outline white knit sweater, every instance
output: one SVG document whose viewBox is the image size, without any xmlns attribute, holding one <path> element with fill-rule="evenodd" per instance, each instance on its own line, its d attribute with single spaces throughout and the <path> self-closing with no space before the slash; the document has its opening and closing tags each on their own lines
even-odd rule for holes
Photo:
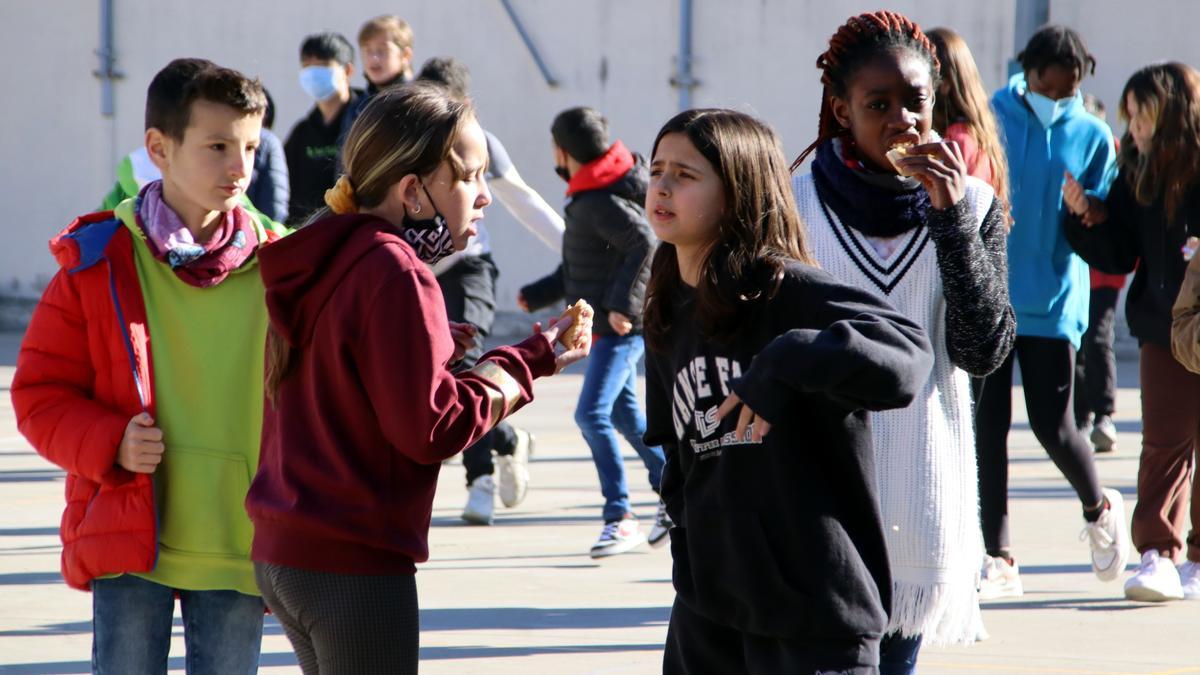
<svg viewBox="0 0 1200 675">
<path fill-rule="evenodd" d="M 840 223 L 834 213 L 820 202 L 811 175 L 793 178 L 793 187 L 811 251 L 819 265 L 838 279 L 876 293 L 925 329 L 934 347 L 935 365 L 922 393 L 908 408 L 871 414 L 882 513 L 894 586 L 889 632 L 923 636 L 925 644 L 967 644 L 986 636 L 978 603 L 977 579 L 984 551 L 979 520 L 978 494 L 969 377 L 951 362 L 946 345 L 946 303 L 932 240 L 925 225 L 901 235 L 891 255 L 884 260 L 864 235 Z M 967 198 L 981 225 L 994 197 L 990 187 L 974 178 L 968 180 Z"/>
</svg>

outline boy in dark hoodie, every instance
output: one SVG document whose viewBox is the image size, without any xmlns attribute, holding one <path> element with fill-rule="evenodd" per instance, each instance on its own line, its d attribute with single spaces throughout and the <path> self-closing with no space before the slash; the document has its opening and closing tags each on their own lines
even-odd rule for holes
<svg viewBox="0 0 1200 675">
<path fill-rule="evenodd" d="M 631 153 L 620 141 L 609 143 L 608 122 L 595 108 L 579 107 L 562 111 L 551 126 L 557 175 L 568 182 L 562 264 L 551 274 L 522 289 L 518 301 L 525 310 L 532 311 L 558 302 L 583 298 L 597 310 L 596 337 L 574 418 L 591 450 L 605 500 L 602 533 L 590 551 L 593 559 L 623 553 L 646 541 L 631 510 L 617 430 L 639 454 L 648 470 L 651 487 L 658 493 L 664 458 L 661 448 L 647 446 L 642 439 L 647 425 L 636 394 L 637 365 L 644 353 L 641 316 L 644 293 L 655 240 L 643 211 L 648 173 L 643 159 Z M 651 545 L 665 544 L 669 523 L 661 503 L 649 539 Z"/>
</svg>

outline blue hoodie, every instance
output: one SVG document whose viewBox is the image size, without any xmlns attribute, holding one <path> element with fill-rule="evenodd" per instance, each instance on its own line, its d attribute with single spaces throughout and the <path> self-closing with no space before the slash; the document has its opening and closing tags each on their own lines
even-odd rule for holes
<svg viewBox="0 0 1200 675">
<path fill-rule="evenodd" d="M 1103 198 L 1115 172 L 1115 149 L 1109 125 L 1085 111 L 1080 97 L 1046 130 L 1024 99 L 1026 84 L 1023 72 L 1016 75 L 992 99 L 1004 141 L 1010 173 L 1013 226 L 1008 238 L 1009 286 L 1012 305 L 1016 314 L 1018 335 L 1068 339 L 1077 349 L 1088 322 L 1089 278 L 1087 265 L 1072 251 L 1064 235 L 1062 187 L 1064 171 L 1070 171 L 1090 194 Z"/>
</svg>

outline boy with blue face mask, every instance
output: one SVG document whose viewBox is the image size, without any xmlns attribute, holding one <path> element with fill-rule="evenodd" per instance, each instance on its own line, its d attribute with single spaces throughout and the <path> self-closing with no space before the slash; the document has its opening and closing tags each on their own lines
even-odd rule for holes
<svg viewBox="0 0 1200 675">
<path fill-rule="evenodd" d="M 350 112 L 365 92 L 349 85 L 354 69 L 354 51 L 350 42 L 340 33 L 327 32 L 308 36 L 301 45 L 299 85 L 315 103 L 309 114 L 294 126 L 284 145 L 290 181 L 289 224 L 302 224 L 311 213 L 324 205 L 324 191 L 332 187 L 337 177 L 337 159 L 341 144 L 354 118 Z"/>
<path fill-rule="evenodd" d="M 1011 394 L 1014 360 L 1020 364 L 1029 418 L 1034 433 L 1077 494 L 1085 521 L 1084 538 L 1090 543 L 1093 570 L 1102 581 L 1118 578 L 1130 548 L 1121 494 L 1101 486 L 1090 445 L 1076 425 L 1071 403 L 1075 354 L 1088 323 L 1090 289 L 1088 267 L 1069 246 L 1064 233 L 1063 180 L 1068 171 L 1092 194 L 1103 197 L 1112 178 L 1116 153 L 1108 124 L 1085 111 L 1079 89 L 1083 76 L 1094 72 L 1095 62 L 1078 33 L 1064 26 L 1046 26 L 1036 32 L 1018 57 L 1023 70 L 991 99 L 1002 129 L 1010 172 L 1012 228 L 1008 236 L 1009 290 L 1017 321 L 1017 338 L 1011 356 L 985 380 L 976 415 L 982 528 L 987 555 L 980 597 L 989 598 L 1021 595 L 1021 585 L 1008 538 L 1007 503 L 1007 437 L 1011 421 Z"/>
</svg>

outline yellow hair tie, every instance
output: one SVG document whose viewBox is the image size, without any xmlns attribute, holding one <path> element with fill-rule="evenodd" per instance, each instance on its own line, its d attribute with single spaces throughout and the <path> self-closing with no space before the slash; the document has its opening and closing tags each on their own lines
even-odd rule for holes
<svg viewBox="0 0 1200 675">
<path fill-rule="evenodd" d="M 354 189 L 348 177 L 344 174 L 338 178 L 333 188 L 326 190 L 324 194 L 324 201 L 334 213 L 340 215 L 358 212 Z"/>
</svg>

